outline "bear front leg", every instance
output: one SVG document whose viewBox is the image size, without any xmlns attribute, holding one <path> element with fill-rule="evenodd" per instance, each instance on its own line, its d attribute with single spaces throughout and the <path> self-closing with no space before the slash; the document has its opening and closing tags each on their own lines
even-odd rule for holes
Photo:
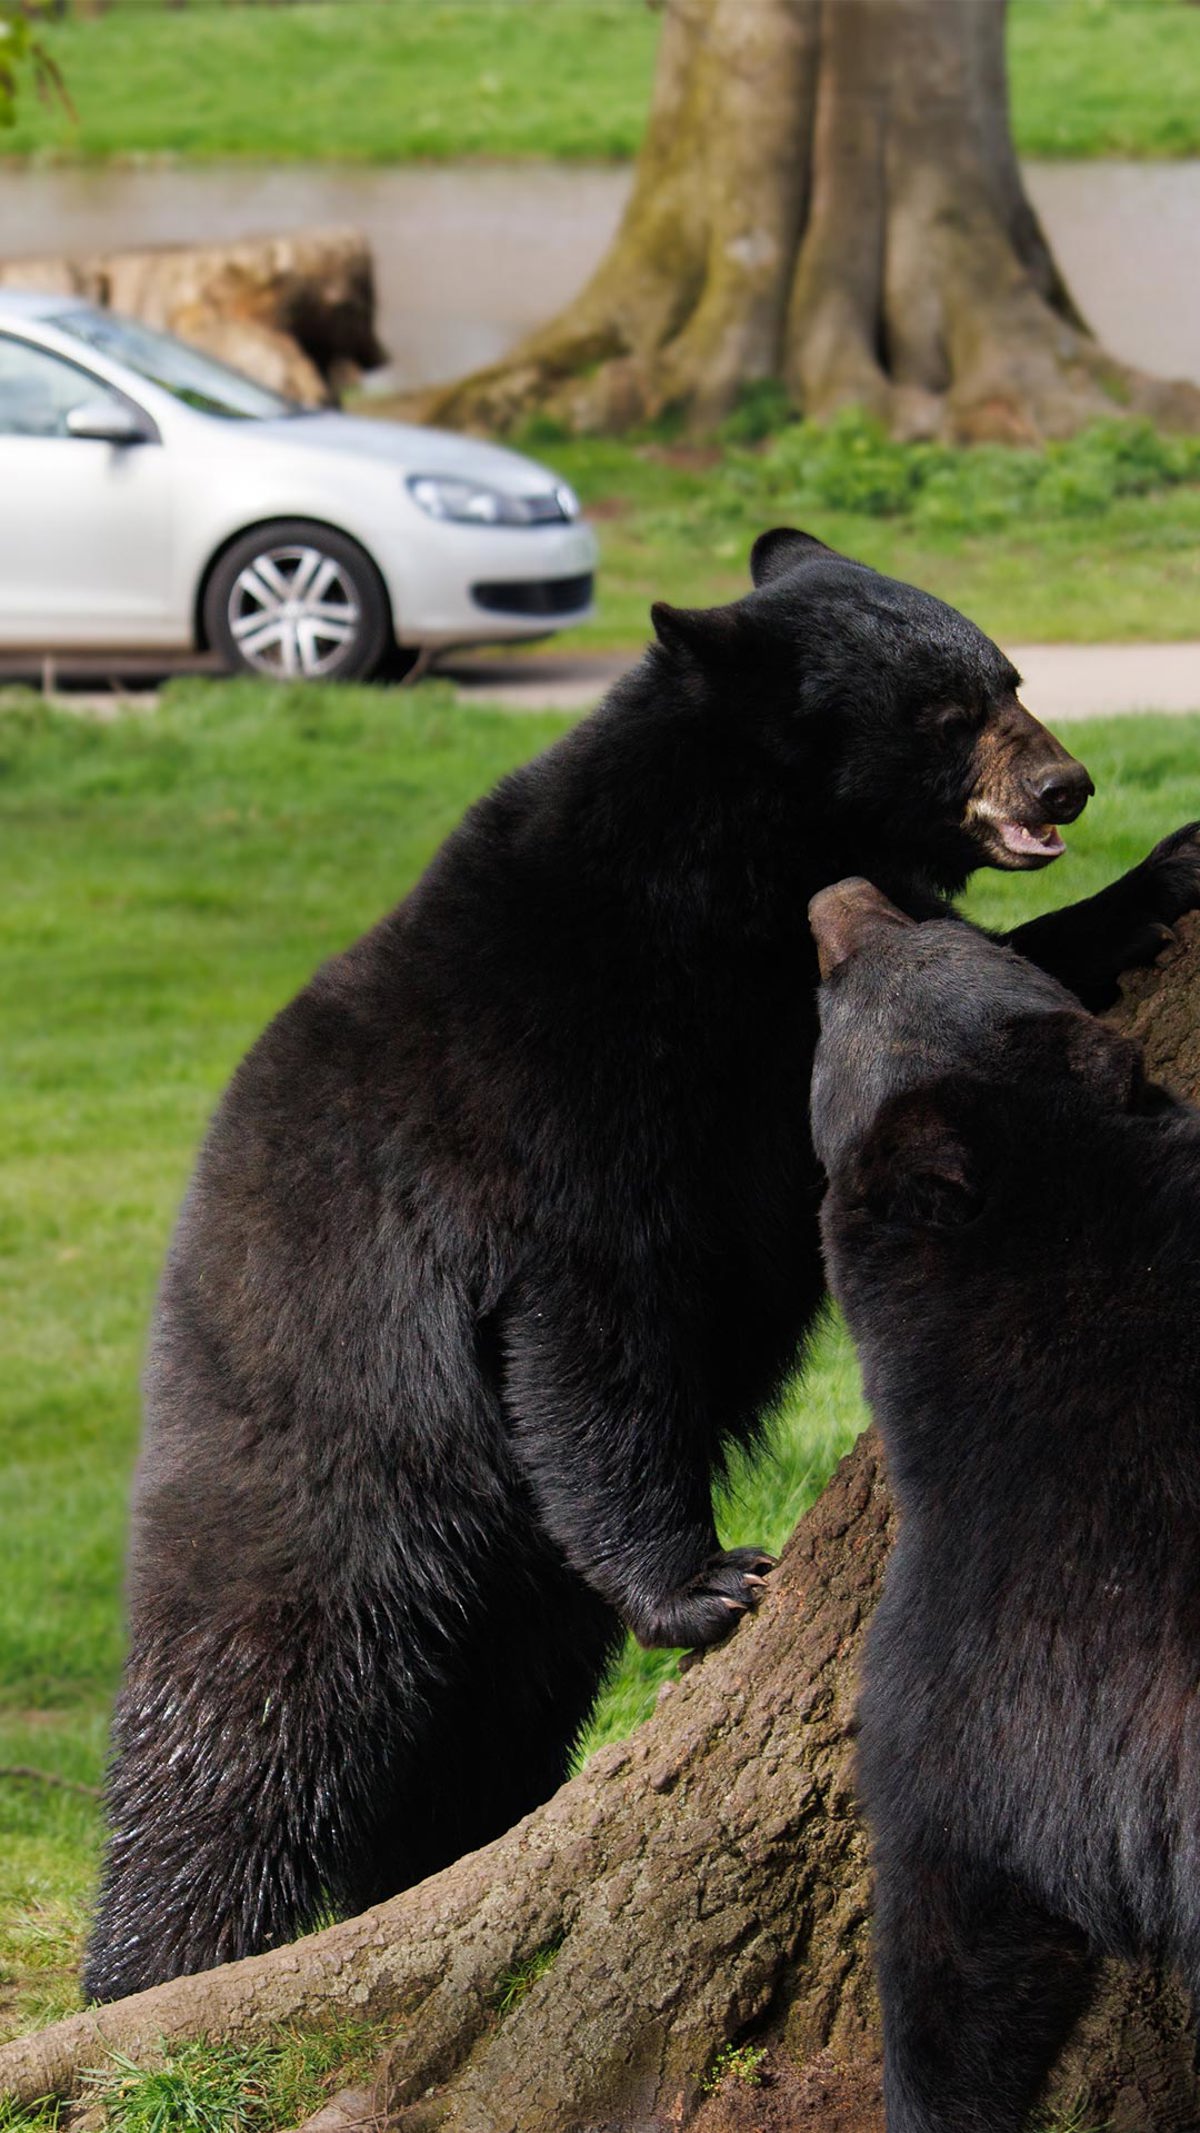
<svg viewBox="0 0 1200 2133">
<path fill-rule="evenodd" d="M 1077 1929 L 1043 1911 L 1009 1883 L 937 1851 L 934 1839 L 927 1850 L 906 1848 L 876 1861 L 876 1960 L 884 2028 L 884 2085 L 887 2133 L 1022 2133 L 1066 2037 L 1090 1998 L 1096 1965 Z"/>
<path fill-rule="evenodd" d="M 515 1453 L 532 1489 L 541 1522 L 570 1564 L 613 1608 L 645 1647 L 703 1647 L 721 1640 L 756 1602 L 775 1559 L 759 1548 L 721 1549 L 713 1522 L 711 1484 L 718 1439 L 705 1403 L 695 1344 L 671 1336 L 652 1296 L 631 1297 L 594 1278 L 563 1276 L 528 1292 L 502 1316 L 503 1398 Z"/>
<path fill-rule="evenodd" d="M 1200 907 L 1200 823 L 1190 823 L 1161 841 L 1145 860 L 1098 894 L 1021 926 L 1002 939 L 1071 990 L 1092 1013 L 1112 1005 L 1118 994 L 1120 977 L 1125 971 L 1152 961 L 1171 938 L 1171 927 L 1187 912 Z"/>
</svg>

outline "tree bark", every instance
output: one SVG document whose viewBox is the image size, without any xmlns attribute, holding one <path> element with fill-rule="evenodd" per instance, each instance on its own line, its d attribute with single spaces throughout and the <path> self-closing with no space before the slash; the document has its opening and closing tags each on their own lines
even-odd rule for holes
<svg viewBox="0 0 1200 2133">
<path fill-rule="evenodd" d="M 881 2133 L 878 2020 L 870 1962 L 868 1854 L 853 1806 L 853 1711 L 858 1654 L 885 1566 L 893 1513 L 878 1442 L 868 1430 L 791 1540 L 758 1614 L 663 1692 L 656 1715 L 625 1743 L 602 1750 L 552 1801 L 496 1842 L 372 1911 L 283 1949 L 84 2013 L 0 2049 L 0 2093 L 20 2103 L 72 2091 L 80 2072 L 116 2049 L 143 2063 L 197 2034 L 240 2038 L 346 2011 L 379 2023 L 387 2042 L 369 2109 L 402 2133 L 652 2133 L 690 2125 L 699 2133 Z M 1117 2133 L 1179 2133 L 1200 2118 L 1190 2021 L 1178 1987 L 1149 1973 L 1113 1968 L 1056 2073 L 1049 2107 L 1078 2106 Z M 1150 1069 L 1187 1097 L 1200 1098 L 1200 918 L 1188 919 L 1157 969 L 1134 978 L 1113 1018 L 1145 1045 Z M 765 2047 L 761 2087 L 730 2073 L 712 2098 L 703 2092 L 722 2046 Z"/>
<path fill-rule="evenodd" d="M 849 402 L 864 404 L 900 434 L 1024 442 L 1067 434 L 1095 416 L 1131 409 L 1190 426 L 1200 422 L 1200 390 L 1149 378 L 1103 353 L 1074 307 L 1022 186 L 1010 132 L 1004 50 L 1005 0 L 668 0 L 654 96 L 630 202 L 612 247 L 579 298 L 500 362 L 420 400 L 429 418 L 462 426 L 507 427 L 537 407 L 580 431 L 619 429 L 674 409 L 703 429 L 727 414 L 746 384 L 779 378 L 802 413 L 821 420 Z"/>
</svg>

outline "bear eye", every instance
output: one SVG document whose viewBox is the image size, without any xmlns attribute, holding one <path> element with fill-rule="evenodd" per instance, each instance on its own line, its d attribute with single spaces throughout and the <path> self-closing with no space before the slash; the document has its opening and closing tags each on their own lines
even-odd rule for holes
<svg viewBox="0 0 1200 2133">
<path fill-rule="evenodd" d="M 935 731 L 947 734 L 972 733 L 980 729 L 985 722 L 986 714 L 974 707 L 951 701 L 933 707 L 930 714 L 931 723 Z"/>
</svg>

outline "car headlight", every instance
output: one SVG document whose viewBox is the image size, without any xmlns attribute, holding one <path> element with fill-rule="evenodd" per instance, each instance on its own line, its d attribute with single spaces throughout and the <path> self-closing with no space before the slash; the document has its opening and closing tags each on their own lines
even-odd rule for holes
<svg viewBox="0 0 1200 2133">
<path fill-rule="evenodd" d="M 408 477 L 407 487 L 416 504 L 431 517 L 468 524 L 522 526 L 569 521 L 578 517 L 580 508 L 573 491 L 564 483 L 541 493 L 518 495 L 496 490 L 482 484 L 447 476 L 420 475 Z"/>
</svg>

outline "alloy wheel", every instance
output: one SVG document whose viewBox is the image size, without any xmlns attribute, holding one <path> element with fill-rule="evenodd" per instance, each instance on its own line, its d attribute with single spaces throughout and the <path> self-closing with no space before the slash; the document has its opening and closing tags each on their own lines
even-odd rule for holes
<svg viewBox="0 0 1200 2133">
<path fill-rule="evenodd" d="M 277 546 L 263 551 L 240 571 L 228 595 L 228 624 L 232 638 L 247 666 L 273 677 L 319 678 L 337 665 L 345 648 L 359 633 L 363 615 L 356 586 L 344 564 L 312 545 Z"/>
</svg>

